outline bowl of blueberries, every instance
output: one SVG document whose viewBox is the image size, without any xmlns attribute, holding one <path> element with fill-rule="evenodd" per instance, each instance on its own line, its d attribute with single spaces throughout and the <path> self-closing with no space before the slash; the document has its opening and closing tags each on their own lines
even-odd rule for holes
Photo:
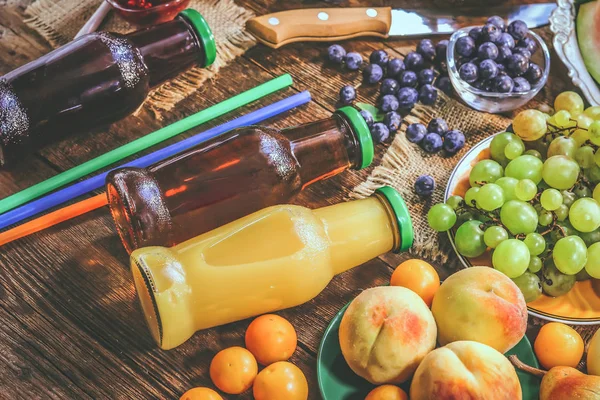
<svg viewBox="0 0 600 400">
<path fill-rule="evenodd" d="M 529 30 L 523 21 L 516 20 L 508 24 L 500 17 L 494 16 L 488 19 L 485 25 L 460 29 L 453 34 L 449 41 L 446 55 L 449 78 L 455 90 L 465 103 L 477 110 L 493 113 L 507 112 L 522 106 L 537 94 L 546 83 L 550 68 L 550 53 L 543 39 L 534 32 Z"/>
</svg>

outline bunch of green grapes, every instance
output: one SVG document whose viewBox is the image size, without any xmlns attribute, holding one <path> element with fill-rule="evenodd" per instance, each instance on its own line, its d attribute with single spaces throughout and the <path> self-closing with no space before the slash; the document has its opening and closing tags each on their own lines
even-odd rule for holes
<svg viewBox="0 0 600 400">
<path fill-rule="evenodd" d="M 455 195 L 442 204 L 433 205 L 428 214 L 429 225 L 439 233 L 455 228 L 455 248 L 461 255 L 471 258 L 479 257 L 488 250 L 492 252 L 492 266 L 513 279 L 522 291 L 527 302 L 534 301 L 543 293 L 556 297 L 568 292 L 577 280 L 600 279 L 600 107 L 590 107 L 584 110 L 583 101 L 575 92 L 564 92 L 557 97 L 554 104 L 556 113 L 551 116 L 537 110 L 527 110 L 519 113 L 506 131 L 495 136 L 490 145 L 490 159 L 483 160 L 474 165 L 469 176 L 470 187 L 463 197 Z"/>
</svg>

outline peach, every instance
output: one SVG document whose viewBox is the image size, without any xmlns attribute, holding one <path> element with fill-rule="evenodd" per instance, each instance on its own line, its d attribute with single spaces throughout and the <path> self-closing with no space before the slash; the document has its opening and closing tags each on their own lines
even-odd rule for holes
<svg viewBox="0 0 600 400">
<path fill-rule="evenodd" d="M 347 363 L 356 374 L 374 384 L 401 383 L 410 378 L 425 355 L 435 348 L 437 331 L 434 318 L 424 301 L 415 293 L 403 287 L 390 286 L 367 289 L 354 299 L 344 314 L 339 329 L 339 339 L 342 353 Z"/>
<path fill-rule="evenodd" d="M 479 342 L 490 346 L 502 353 L 506 352 L 516 345 L 524 336 L 527 325 L 527 310 L 524 298 L 520 290 L 512 280 L 497 270 L 487 267 L 472 267 L 457 272 L 444 281 L 433 298 L 432 310 L 438 329 L 438 341 L 442 345 L 461 340 L 470 340 Z"/>
<path fill-rule="evenodd" d="M 414 375 L 410 388 L 410 400 L 426 400 L 433 399 L 437 400 L 456 399 L 487 400 L 518 400 L 522 399 L 521 387 L 515 369 L 506 357 L 491 347 L 474 341 L 457 341 L 430 352 L 423 360 Z"/>
</svg>

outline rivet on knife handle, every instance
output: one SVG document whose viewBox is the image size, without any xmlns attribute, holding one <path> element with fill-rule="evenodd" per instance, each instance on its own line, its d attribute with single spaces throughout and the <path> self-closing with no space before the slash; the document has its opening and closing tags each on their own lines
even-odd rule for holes
<svg viewBox="0 0 600 400">
<path fill-rule="evenodd" d="M 387 7 L 371 8 L 321 8 L 292 10 L 274 13 L 253 18 L 247 24 L 248 29 L 254 34 L 259 41 L 273 48 L 278 48 L 286 44 L 301 41 L 331 41 L 347 39 L 362 36 L 375 36 L 387 39 L 391 24 L 391 8 Z"/>
</svg>

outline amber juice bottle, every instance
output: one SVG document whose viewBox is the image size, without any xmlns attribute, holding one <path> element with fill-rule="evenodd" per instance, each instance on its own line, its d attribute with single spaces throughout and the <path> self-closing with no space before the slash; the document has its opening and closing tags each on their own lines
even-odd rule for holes
<svg viewBox="0 0 600 400">
<path fill-rule="evenodd" d="M 365 121 L 355 109 L 345 106 L 326 119 L 282 130 L 258 126 L 236 129 L 147 168 L 124 168 L 113 171 L 107 177 L 107 192 L 110 209 L 123 244 L 129 252 L 141 247 L 152 246 L 172 246 L 268 206 L 285 203 L 310 184 L 336 175 L 349 168 L 358 169 L 369 166 L 373 158 L 373 142 Z"/>
</svg>

